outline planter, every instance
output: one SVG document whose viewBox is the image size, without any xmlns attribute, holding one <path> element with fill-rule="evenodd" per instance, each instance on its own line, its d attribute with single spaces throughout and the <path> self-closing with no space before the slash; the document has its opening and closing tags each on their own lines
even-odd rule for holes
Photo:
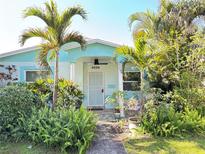
<svg viewBox="0 0 205 154">
<path fill-rule="evenodd" d="M 119 112 L 115 112 L 114 115 L 116 119 L 120 119 L 120 113 Z"/>
<path fill-rule="evenodd" d="M 129 130 L 135 129 L 137 127 L 138 123 L 138 119 L 135 117 L 130 117 L 128 121 L 129 125 Z"/>
</svg>

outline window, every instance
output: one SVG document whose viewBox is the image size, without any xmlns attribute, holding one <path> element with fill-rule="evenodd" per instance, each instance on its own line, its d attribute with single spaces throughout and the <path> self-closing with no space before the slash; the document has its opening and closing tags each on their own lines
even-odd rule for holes
<svg viewBox="0 0 205 154">
<path fill-rule="evenodd" d="M 25 75 L 26 73 L 26 82 L 33 82 L 37 80 L 38 79 L 44 79 L 49 77 L 49 71 L 41 71 L 37 70 L 39 71 L 26 71 Z"/>
<path fill-rule="evenodd" d="M 131 64 L 126 64 L 124 69 L 123 80 L 123 90 L 130 91 L 138 91 L 140 90 L 141 80 L 141 74 L 139 70 L 134 66 Z"/>
</svg>

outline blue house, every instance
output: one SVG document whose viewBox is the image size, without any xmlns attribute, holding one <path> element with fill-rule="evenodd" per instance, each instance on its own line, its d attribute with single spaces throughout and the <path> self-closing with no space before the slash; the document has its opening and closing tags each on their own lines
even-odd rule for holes
<svg viewBox="0 0 205 154">
<path fill-rule="evenodd" d="M 59 77 L 65 79 L 72 80 L 77 83 L 85 95 L 84 99 L 83 104 L 88 107 L 104 108 L 106 109 L 112 107 L 105 103 L 106 97 L 112 95 L 112 93 L 118 90 L 127 92 L 129 96 L 136 96 L 139 92 L 140 88 L 140 71 L 130 64 L 126 64 L 124 69 L 124 73 L 122 73 L 122 66 L 123 62 L 122 58 L 114 58 L 116 48 L 120 45 L 114 43 L 98 39 L 89 39 L 87 43 L 87 47 L 85 50 L 81 50 L 80 46 L 77 44 L 68 44 L 63 47 L 60 53 L 59 72 Z M 38 64 L 37 59 L 39 48 L 37 47 L 32 47 L 1 54 L 0 55 L 0 73 L 6 81 L 13 82 L 34 82 L 36 79 L 41 78 L 47 74 L 45 69 L 43 72 Z M 51 61 L 50 65 L 53 70 L 54 64 Z M 53 76 L 51 73 L 51 79 Z"/>
</svg>

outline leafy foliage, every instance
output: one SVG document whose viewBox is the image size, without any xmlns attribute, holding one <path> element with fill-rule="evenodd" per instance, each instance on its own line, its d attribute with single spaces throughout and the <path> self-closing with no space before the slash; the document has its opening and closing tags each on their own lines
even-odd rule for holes
<svg viewBox="0 0 205 154">
<path fill-rule="evenodd" d="M 66 108 L 75 107 L 79 108 L 81 106 L 83 97 L 82 91 L 78 88 L 78 86 L 71 81 L 62 79 L 59 79 L 58 84 L 58 96 L 57 94 L 58 100 L 56 104 L 56 107 Z M 52 101 L 52 93 L 53 82 L 55 82 L 51 79 L 40 79 L 35 82 L 28 85 L 28 88 L 35 94 L 40 97 L 42 102 L 47 102 Z"/>
<path fill-rule="evenodd" d="M 175 2 L 166 0 L 161 0 L 161 4 L 158 13 L 153 13 L 149 11 L 145 12 L 137 12 L 131 15 L 129 19 L 130 27 L 134 26 L 133 34 L 135 39 L 141 37 L 141 33 L 146 34 L 146 48 L 147 56 L 151 53 L 152 57 L 149 59 L 148 68 L 149 79 L 153 82 L 152 86 L 156 87 L 161 88 L 166 91 L 173 90 L 174 86 L 179 86 L 180 77 L 183 72 L 191 72 L 200 79 L 204 71 L 204 58 L 205 53 L 203 39 L 204 41 L 204 33 L 200 30 L 204 28 L 198 24 L 200 21 L 204 20 L 205 13 L 204 9 L 205 4 L 204 1 L 197 0 L 185 1 L 179 1 Z M 135 57 L 140 55 L 138 53 Z"/>
<path fill-rule="evenodd" d="M 205 69 L 205 63 L 204 28 L 200 23 L 204 21 L 205 13 L 205 2 L 200 0 L 179 1 L 160 0 L 161 4 L 159 8 L 158 12 L 154 13 L 150 11 L 142 12 L 137 12 L 131 15 L 129 19 L 130 29 L 133 25 L 133 35 L 135 48 L 124 46 L 118 49 L 118 53 L 124 56 L 142 70 L 146 70 L 151 87 L 159 88 L 160 89 L 158 93 L 150 93 L 145 98 L 145 110 L 142 121 L 142 125 L 145 130 L 157 136 L 174 136 L 183 133 L 200 133 L 205 131 L 204 124 L 204 111 L 205 100 L 204 95 L 205 89 L 202 83 L 204 79 Z"/>
<path fill-rule="evenodd" d="M 25 128 L 29 138 L 33 141 L 37 143 L 42 143 L 42 142 L 50 146 L 60 146 L 63 151 L 78 151 L 78 153 L 85 153 L 86 150 L 90 144 L 94 136 L 94 134 L 96 123 L 95 115 L 91 112 L 86 111 L 85 109 L 81 108 L 78 110 L 72 109 L 68 110 L 64 109 L 57 109 L 54 111 L 52 111 L 48 108 L 43 108 L 39 110 L 38 110 L 34 108 L 31 117 L 27 119 L 23 117 L 21 119 L 21 123 L 24 128 Z"/>
<path fill-rule="evenodd" d="M 34 102 L 35 98 L 32 92 L 22 86 L 8 86 L 4 88 L 0 88 L 0 130 L 1 136 L 5 138 L 12 137 L 17 137 L 17 134 L 19 137 L 18 130 L 18 120 L 22 115 L 26 118 L 30 116 L 32 110 L 30 109 L 35 106 L 38 107 L 36 106 L 40 105 Z"/>
<path fill-rule="evenodd" d="M 145 131 L 149 132 L 156 136 L 180 136 L 184 133 L 198 134 L 203 133 L 205 132 L 205 124 L 204 122 L 205 118 L 202 118 L 202 117 L 196 109 L 191 110 L 187 108 L 184 112 L 176 112 L 172 104 L 169 105 L 164 103 L 159 106 L 154 108 L 153 107 L 153 106 L 150 107 L 143 117 L 142 123 L 142 127 L 143 127 Z"/>
</svg>

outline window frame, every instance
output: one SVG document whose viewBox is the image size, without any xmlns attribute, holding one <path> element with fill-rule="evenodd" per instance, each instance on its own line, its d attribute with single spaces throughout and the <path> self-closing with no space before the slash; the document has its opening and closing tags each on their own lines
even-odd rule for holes
<svg viewBox="0 0 205 154">
<path fill-rule="evenodd" d="M 123 91 L 134 91 L 132 90 L 124 90 L 124 83 L 134 83 L 132 82 L 136 83 L 140 83 L 139 87 L 140 86 L 141 87 L 141 81 L 142 83 L 141 75 L 141 71 L 137 70 L 126 70 L 128 71 L 124 70 L 123 75 Z M 125 81 L 124 78 L 124 74 L 127 73 L 131 73 L 129 72 L 134 73 L 140 73 L 140 82 L 138 81 Z M 136 91 L 141 91 L 141 88 L 138 90 L 133 90 Z M 125 65 L 126 65 L 126 64 L 125 63 Z"/>
<path fill-rule="evenodd" d="M 26 83 L 34 83 L 36 81 L 27 81 L 27 72 L 50 72 L 47 70 L 25 70 L 24 73 L 24 79 Z M 48 76 L 50 76 L 49 74 Z"/>
</svg>

